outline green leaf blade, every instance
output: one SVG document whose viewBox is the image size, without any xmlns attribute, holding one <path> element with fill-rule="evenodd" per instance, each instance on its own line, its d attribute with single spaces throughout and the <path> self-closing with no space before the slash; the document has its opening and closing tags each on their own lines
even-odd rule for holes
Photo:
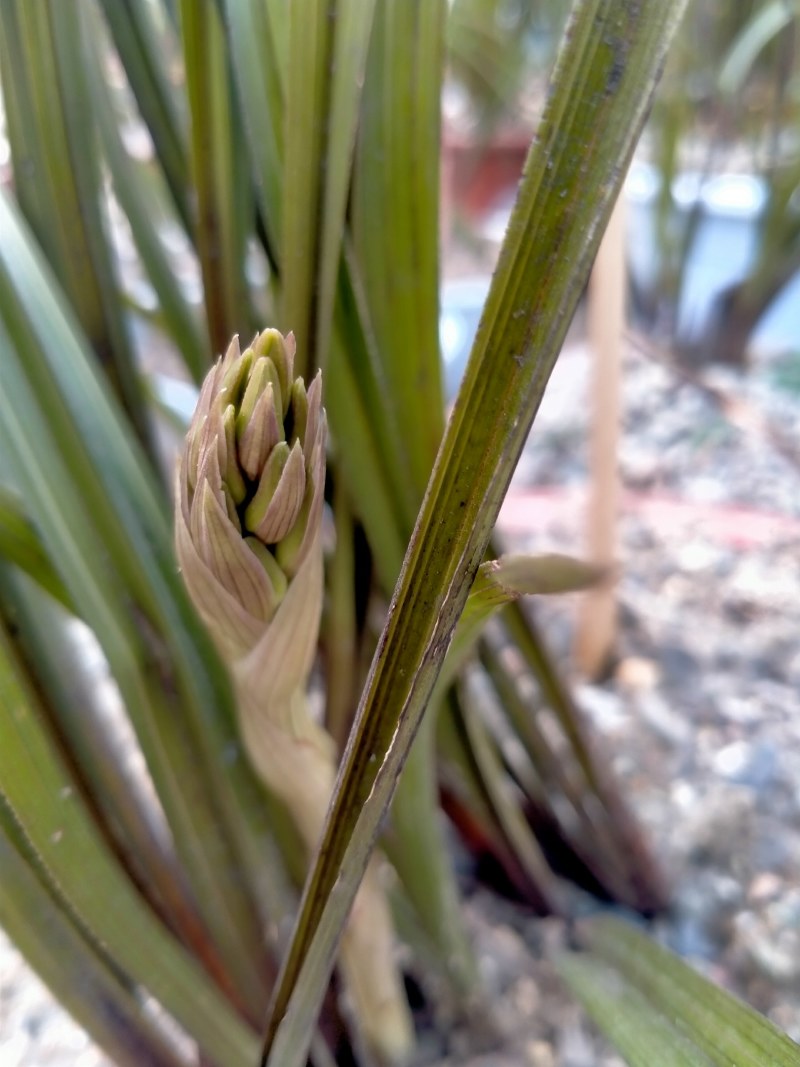
<svg viewBox="0 0 800 1067">
<path fill-rule="evenodd" d="M 667 47 L 685 4 L 638 3 L 636 21 L 629 18 L 628 4 L 609 0 L 578 5 L 561 55 L 537 142 L 531 153 L 461 391 L 443 441 L 368 682 L 340 776 L 318 859 L 307 884 L 295 933 L 276 994 L 263 1060 L 273 1067 L 299 1067 L 304 1053 L 304 1037 L 318 1010 L 343 923 L 430 694 L 475 573 L 483 557 L 501 503 L 591 264 L 644 118 Z"/>
</svg>

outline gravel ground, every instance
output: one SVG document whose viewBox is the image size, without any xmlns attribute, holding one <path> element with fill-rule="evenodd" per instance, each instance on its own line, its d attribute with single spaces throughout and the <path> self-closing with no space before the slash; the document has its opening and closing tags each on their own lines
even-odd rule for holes
<svg viewBox="0 0 800 1067">
<path fill-rule="evenodd" d="M 674 912 L 656 925 L 659 937 L 709 975 L 748 1000 L 796 1038 L 800 1039 L 800 717 L 795 713 L 800 674 L 800 555 L 797 550 L 800 510 L 800 399 L 788 390 L 787 365 L 763 358 L 746 377 L 709 371 L 700 386 L 631 347 L 626 358 L 620 467 L 625 488 L 639 500 L 679 500 L 692 506 L 663 511 L 625 507 L 619 530 L 621 628 L 616 671 L 604 685 L 580 685 L 578 695 L 674 885 Z M 466 901 L 467 919 L 480 955 L 488 992 L 500 1004 L 502 1039 L 482 1050 L 456 1029 L 446 1050 L 432 1037 L 421 1049 L 421 1061 L 456 1067 L 616 1067 L 619 1063 L 558 984 L 545 958 L 564 938 L 557 921 L 535 921 L 480 890 Z M 51 1000 L 13 948 L 0 936 L 0 1067 L 100 1067 L 107 1062 Z M 583 485 L 589 359 L 584 348 L 572 345 L 558 367 L 513 487 L 518 498 L 555 486 L 552 502 Z M 543 495 L 523 539 L 516 528 L 515 541 L 535 549 L 579 550 L 581 511 L 543 506 Z M 556 648 L 567 655 L 575 604 L 567 598 L 541 609 Z"/>
</svg>

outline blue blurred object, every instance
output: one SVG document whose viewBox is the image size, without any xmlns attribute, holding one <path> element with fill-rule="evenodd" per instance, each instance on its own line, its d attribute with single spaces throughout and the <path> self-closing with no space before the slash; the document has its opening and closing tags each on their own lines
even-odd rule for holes
<svg viewBox="0 0 800 1067">
<path fill-rule="evenodd" d="M 445 397 L 448 403 L 453 400 L 460 384 L 477 329 L 491 280 L 487 275 L 445 283 L 442 290 L 439 330 L 443 364 Z"/>
<path fill-rule="evenodd" d="M 762 178 L 746 174 L 726 174 L 704 179 L 701 173 L 687 172 L 675 178 L 671 188 L 675 228 L 685 225 L 691 212 L 698 206 L 701 213 L 696 235 L 691 247 L 676 310 L 675 331 L 680 342 L 690 344 L 703 336 L 717 299 L 726 289 L 744 279 L 755 262 L 758 248 L 760 218 L 766 206 L 768 189 Z M 636 161 L 632 166 L 625 187 L 628 210 L 627 231 L 628 257 L 632 280 L 643 292 L 652 291 L 660 276 L 660 252 L 656 237 L 656 207 L 661 187 L 661 178 L 656 168 Z M 797 351 L 800 347 L 800 278 L 798 274 L 787 284 L 765 313 L 753 334 L 753 348 Z"/>
<path fill-rule="evenodd" d="M 701 216 L 685 270 L 675 316 L 676 338 L 682 343 L 691 343 L 703 337 L 719 296 L 730 286 L 742 280 L 753 265 L 758 249 L 758 224 L 767 202 L 767 184 L 755 175 L 731 174 L 704 179 L 700 173 L 686 172 L 673 181 L 674 226 L 683 226 L 696 206 L 701 208 Z M 657 239 L 656 212 L 661 180 L 659 172 L 647 163 L 633 163 L 625 187 L 628 215 L 626 227 L 628 264 L 632 281 L 643 292 L 652 292 L 659 283 L 662 265 Z M 453 400 L 463 374 L 491 280 L 487 275 L 445 283 L 441 292 L 440 335 L 447 399 Z M 771 351 L 800 352 L 800 273 L 786 285 L 761 319 L 752 337 L 753 348 Z M 514 192 L 507 193 L 485 217 L 480 234 L 494 244 L 502 241 L 513 204 Z"/>
</svg>

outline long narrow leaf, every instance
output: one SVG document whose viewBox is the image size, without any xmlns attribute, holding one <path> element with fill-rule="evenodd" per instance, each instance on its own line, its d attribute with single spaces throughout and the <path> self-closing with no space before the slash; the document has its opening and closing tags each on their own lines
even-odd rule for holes
<svg viewBox="0 0 800 1067">
<path fill-rule="evenodd" d="M 222 0 L 230 51 L 238 57 L 233 69 L 255 187 L 256 201 L 262 218 L 271 255 L 275 260 L 280 245 L 283 211 L 281 172 L 283 153 L 283 99 L 280 58 L 265 5 L 259 0 Z M 286 6 L 275 17 L 288 19 Z"/>
<path fill-rule="evenodd" d="M 346 210 L 353 160 L 359 105 L 361 101 L 367 52 L 373 21 L 375 0 L 337 0 L 330 71 L 329 106 L 326 151 L 322 173 L 324 187 L 321 199 L 319 249 L 317 274 L 315 351 L 317 364 L 325 368 L 328 360 L 331 329 L 346 218 Z"/>
<path fill-rule="evenodd" d="M 150 991 L 190 1033 L 195 1033 L 220 1067 L 250 1067 L 255 1053 L 254 1036 L 236 1016 L 211 983 L 138 898 L 126 874 L 122 873 L 104 847 L 71 779 L 44 734 L 30 693 L 23 688 L 5 635 L 0 633 L 0 703 L 6 712 L 0 719 L 0 778 L 5 805 L 13 811 L 21 829 L 50 878 L 51 887 L 90 935 L 109 952 L 134 983 Z"/>
<path fill-rule="evenodd" d="M 246 158 L 238 147 L 239 117 L 234 105 L 232 77 L 221 17 L 216 4 L 207 0 L 181 0 L 181 21 L 187 89 L 191 118 L 190 144 L 191 174 L 196 198 L 195 235 L 202 271 L 208 327 L 213 351 L 218 354 L 224 352 L 232 336 L 239 333 L 249 336 L 253 327 L 244 275 L 245 241 L 252 201 L 249 169 Z"/>
<path fill-rule="evenodd" d="M 18 493 L 5 486 L 0 485 L 0 556 L 21 568 L 43 588 L 66 607 L 71 607 L 71 600 L 63 583 L 48 558 Z"/>
<path fill-rule="evenodd" d="M 35 873 L 35 858 L 25 852 L 22 837 L 11 813 L 0 798 L 0 923 L 32 966 L 63 1005 L 113 1059 L 121 1067 L 139 1067 L 143 1060 L 155 1067 L 190 1067 L 190 1061 L 178 1051 L 154 1021 L 144 1016 L 134 985 L 126 984 L 95 944 L 84 937 Z"/>
<path fill-rule="evenodd" d="M 596 756 L 589 742 L 586 729 L 572 696 L 562 680 L 529 612 L 524 612 L 521 603 L 508 604 L 504 614 L 504 624 L 534 676 L 545 701 L 555 714 L 590 793 L 600 802 L 602 809 L 588 817 L 594 825 L 593 835 L 602 843 L 602 869 L 618 899 L 643 912 L 657 912 L 665 907 L 668 892 L 660 869 L 631 813 L 602 760 Z M 582 799 L 576 794 L 577 806 L 585 806 Z"/>
<path fill-rule="evenodd" d="M 712 1067 L 713 1062 L 672 1027 L 667 1018 L 659 1014 L 636 989 L 615 971 L 592 960 L 566 955 L 559 960 L 559 971 L 575 995 L 581 1000 L 591 1017 L 632 1067 Z"/>
<path fill-rule="evenodd" d="M 442 434 L 443 410 L 438 328 L 438 266 L 439 132 L 445 5 L 438 0 L 391 0 L 378 6 L 369 57 L 354 181 L 353 224 L 356 253 L 368 300 L 380 360 L 389 386 L 405 449 L 401 460 L 408 465 L 417 495 L 424 491 Z"/>
<path fill-rule="evenodd" d="M 667 47 L 685 4 L 588 0 L 576 7 L 536 141 L 530 156 L 461 391 L 445 435 L 362 701 L 358 720 L 346 754 L 319 853 L 305 891 L 298 922 L 273 1005 L 264 1058 L 275 1067 L 301 1065 L 310 1023 L 316 1017 L 341 931 L 398 776 L 436 680 L 449 641 L 467 595 L 589 270 L 647 110 Z"/>
<path fill-rule="evenodd" d="M 152 212 L 152 191 L 144 186 L 143 175 L 126 151 L 119 132 L 119 124 L 109 97 L 109 88 L 105 81 L 96 55 L 90 51 L 87 56 L 89 89 L 103 149 L 110 170 L 115 192 L 130 224 L 133 238 L 141 256 L 144 267 L 157 295 L 167 328 L 195 381 L 200 382 L 211 363 L 207 338 L 203 338 L 195 315 L 181 291 L 158 234 Z"/>
<path fill-rule="evenodd" d="M 728 1067 L 731 1063 L 741 1067 L 797 1067 L 800 1063 L 800 1048 L 764 1017 L 706 979 L 676 957 L 629 924 L 610 916 L 586 923 L 581 932 L 594 957 L 617 973 L 623 982 L 635 988 L 653 1011 L 658 1012 L 680 1038 L 694 1046 L 716 1067 Z"/>
<path fill-rule="evenodd" d="M 207 640 L 204 649 L 199 629 L 180 588 L 164 513 L 123 429 L 55 299 L 8 204 L 0 196 L 0 314 L 13 341 L 4 340 L 6 351 L 0 365 L 5 383 L 0 411 L 7 451 L 50 556 L 82 615 L 99 636 L 132 715 L 141 716 L 138 726 L 155 775 L 161 774 L 162 801 L 175 830 L 178 847 L 203 887 L 196 895 L 212 928 L 216 926 L 225 942 L 239 924 L 229 958 L 254 998 L 260 983 L 249 958 L 259 941 L 254 934 L 255 916 L 242 891 L 242 870 L 251 871 L 257 852 L 248 820 L 242 818 L 248 776 L 241 757 L 232 761 L 227 753 L 238 751 L 230 716 L 230 698 Z M 144 619 L 150 619 L 173 655 L 179 691 L 185 699 L 188 721 L 169 705 L 159 678 L 168 665 L 162 658 L 157 671 L 140 635 L 135 634 L 121 583 L 125 582 Z M 13 280 L 5 271 L 8 261 L 14 264 Z M 169 759 L 161 747 L 164 743 L 173 746 Z M 19 363 L 13 353 L 25 353 Z"/>
<path fill-rule="evenodd" d="M 183 127 L 174 93 L 166 75 L 166 65 L 163 60 L 164 46 L 153 20 L 154 4 L 121 3 L 116 0 L 100 0 L 107 22 L 143 119 L 150 133 L 179 217 L 190 238 L 193 232 L 187 194 L 189 169 L 186 131 Z"/>
<path fill-rule="evenodd" d="M 137 371 L 126 324 L 120 309 L 119 291 L 103 215 L 100 177 L 90 120 L 87 129 L 83 18 L 58 3 L 29 4 L 8 0 L 0 26 L 0 68 L 8 109 L 8 125 L 20 205 L 66 290 L 95 351 L 144 444 L 152 448 L 142 384 Z"/>
<path fill-rule="evenodd" d="M 297 0 L 289 7 L 289 59 L 286 92 L 286 125 L 293 135 L 286 138 L 282 187 L 291 194 L 284 197 L 281 249 L 281 325 L 284 330 L 293 330 L 297 339 L 296 373 L 307 378 L 315 361 L 310 350 L 316 331 L 314 294 L 319 246 L 323 163 L 327 145 L 327 94 L 333 35 L 332 4 L 327 0 Z"/>
</svg>

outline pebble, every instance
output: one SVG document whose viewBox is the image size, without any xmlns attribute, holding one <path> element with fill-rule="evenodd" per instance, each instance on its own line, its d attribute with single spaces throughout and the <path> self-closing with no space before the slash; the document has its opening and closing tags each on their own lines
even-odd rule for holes
<svg viewBox="0 0 800 1067">
<path fill-rule="evenodd" d="M 779 876 L 772 872 L 766 871 L 758 874 L 752 881 L 747 891 L 747 899 L 749 904 L 762 904 L 773 899 L 781 893 L 785 883 Z"/>
<path fill-rule="evenodd" d="M 543 1041 L 532 1041 L 526 1046 L 525 1053 L 530 1067 L 556 1067 L 555 1053 L 551 1045 Z"/>
<path fill-rule="evenodd" d="M 713 762 L 714 770 L 722 777 L 732 782 L 750 787 L 757 791 L 765 789 L 779 774 L 779 755 L 772 743 L 766 740 L 755 743 L 739 740 L 727 745 L 718 752 Z"/>
<path fill-rule="evenodd" d="M 652 691 L 639 693 L 634 702 L 634 707 L 643 720 L 660 739 L 677 748 L 685 746 L 691 735 L 691 727 L 684 717 L 674 710 L 672 706 L 661 693 Z"/>
<path fill-rule="evenodd" d="M 744 848 L 751 833 L 755 808 L 755 798 L 751 790 L 737 786 L 722 784 L 709 790 L 687 815 L 679 830 L 681 845 L 685 855 L 693 858 L 705 867 L 712 863 L 722 864 L 735 852 Z"/>
<path fill-rule="evenodd" d="M 789 984 L 800 978 L 800 932 L 796 929 L 782 929 L 776 933 L 770 929 L 769 923 L 755 913 L 747 911 L 739 914 L 736 918 L 734 926 L 736 947 L 743 951 L 754 967 L 772 981 L 781 985 Z"/>
<path fill-rule="evenodd" d="M 615 673 L 615 680 L 621 688 L 632 692 L 649 691 L 653 690 L 659 681 L 660 673 L 658 665 L 653 660 L 638 656 L 628 656 L 620 661 Z"/>
</svg>

